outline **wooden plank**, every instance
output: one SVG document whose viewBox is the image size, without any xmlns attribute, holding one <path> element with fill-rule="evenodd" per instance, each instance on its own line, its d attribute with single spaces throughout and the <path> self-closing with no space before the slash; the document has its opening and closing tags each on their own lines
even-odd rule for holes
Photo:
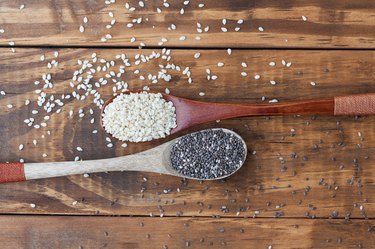
<svg viewBox="0 0 375 249">
<path fill-rule="evenodd" d="M 78 176 L 0 185 L 0 213 L 92 214 L 96 213 L 132 215 L 197 215 L 210 216 L 214 215 L 233 216 L 248 216 L 271 217 L 275 216 L 298 217 L 312 216 L 321 217 L 338 216 L 342 218 L 349 214 L 353 217 L 375 217 L 374 178 L 373 172 L 375 143 L 373 132 L 375 117 L 266 117 L 234 119 L 192 128 L 184 133 L 210 127 L 226 127 L 238 132 L 247 142 L 250 153 L 244 168 L 225 182 L 185 182 L 177 178 L 152 174 L 129 172 L 92 175 L 88 178 Z M 28 162 L 73 160 L 76 155 L 85 160 L 125 155 L 147 149 L 175 137 L 144 144 L 129 144 L 128 148 L 122 148 L 120 142 L 113 141 L 114 147 L 108 149 L 104 133 L 98 125 L 99 110 L 89 101 L 68 100 L 60 113 L 52 113 L 47 127 L 36 129 L 28 127 L 22 120 L 32 117 L 39 121 L 47 114 L 34 103 L 37 96 L 34 91 L 42 87 L 33 85 L 34 80 L 41 80 L 41 74 L 51 72 L 54 88 L 44 90 L 49 94 L 58 97 L 72 92 L 69 82 L 75 70 L 79 68 L 76 64 L 77 59 L 90 58 L 93 52 L 109 60 L 122 52 L 126 53 L 132 64 L 120 78 L 127 81 L 132 90 L 145 86 L 132 71 L 139 69 L 146 78 L 148 73 L 157 74 L 156 68 L 165 61 L 159 58 L 136 66 L 133 58 L 138 50 L 59 49 L 58 67 L 46 70 L 47 61 L 39 62 L 40 55 L 45 54 L 49 62 L 53 59 L 54 50 L 43 49 L 17 49 L 16 54 L 3 47 L 0 51 L 0 72 L 2 76 L 1 90 L 5 90 L 8 94 L 0 97 L 0 113 L 1 161 L 17 161 L 21 158 Z M 187 84 L 187 77 L 176 71 L 170 70 L 172 81 L 148 85 L 155 90 L 164 90 L 166 86 L 176 95 L 194 99 L 255 103 L 262 103 L 261 96 L 267 96 L 267 100 L 276 98 L 280 101 L 375 91 L 373 83 L 375 57 L 372 51 L 234 51 L 230 57 L 222 50 L 201 51 L 173 50 L 170 63 L 191 68 L 193 83 Z M 106 100 L 112 93 L 112 84 L 108 84 L 98 89 Z M 218 79 L 207 81 L 206 68 L 211 68 L 211 75 L 218 75 Z M 282 59 L 292 63 L 291 67 L 281 66 Z M 79 108 L 86 110 L 83 118 L 78 117 Z M 269 67 L 269 61 L 277 61 L 276 67 Z M 200 59 L 193 59 L 196 52 L 202 53 Z M 255 80 L 253 76 L 259 72 L 261 80 Z M 26 99 L 33 100 L 28 106 L 23 105 Z M 219 61 L 225 62 L 224 67 L 216 67 Z M 83 152 L 76 152 L 77 145 L 83 147 Z M 247 62 L 248 68 L 241 68 L 241 62 Z M 203 98 L 198 95 L 200 91 L 207 92 Z M 276 80 L 279 84 L 271 85 L 269 80 Z M 25 145 L 22 151 L 17 150 L 21 143 Z M 93 116 L 97 120 L 94 124 L 89 123 Z M 242 71 L 248 72 L 248 77 L 241 76 Z M 88 114 L 91 107 L 95 111 L 93 115 Z M 143 50 L 143 54 L 150 54 L 151 50 Z M 35 109 L 40 111 L 35 115 L 30 113 Z M 72 118 L 69 114 L 69 110 L 75 110 Z M 99 134 L 92 134 L 92 129 L 97 129 Z M 311 86 L 310 81 L 317 82 L 316 86 Z M 35 138 L 38 142 L 37 146 L 32 145 Z M 30 203 L 36 204 L 37 208 L 31 208 Z M 105 75 L 100 73 L 93 80 Z M 10 110 L 8 104 L 15 105 Z"/>
<path fill-rule="evenodd" d="M 368 0 L 352 1 L 348 0 L 327 2 L 323 0 L 304 1 L 250 0 L 219 1 L 209 0 L 204 2 L 204 7 L 200 8 L 196 2 L 190 2 L 189 6 L 184 6 L 183 1 L 169 1 L 169 8 L 163 7 L 163 1 L 144 1 L 145 7 L 141 8 L 136 1 L 129 1 L 130 7 L 134 7 L 136 11 L 130 11 L 125 8 L 124 3 L 119 1 L 115 4 L 107 5 L 102 1 L 81 0 L 72 2 L 67 0 L 59 1 L 46 0 L 42 1 L 35 0 L 29 1 L 21 11 L 19 2 L 1 0 L 1 14 L 0 27 L 6 30 L 0 34 L 0 44 L 5 45 L 10 41 L 14 41 L 16 45 L 101 46 L 139 46 L 142 42 L 147 46 L 158 46 L 161 41 L 163 46 L 194 47 L 289 47 L 360 48 L 374 48 L 375 36 L 375 18 L 373 14 L 375 7 L 374 1 Z M 201 23 L 203 31 L 209 25 L 209 32 L 197 33 L 197 23 Z M 130 28 L 126 26 L 141 17 L 143 22 Z M 106 28 L 114 18 L 116 22 L 111 29 Z M 108 34 L 112 37 L 105 42 L 100 40 Z M 242 25 L 236 24 L 239 19 L 245 20 Z M 227 25 L 222 24 L 223 17 L 227 20 Z M 84 16 L 88 17 L 88 23 L 83 22 Z M 85 28 L 85 32 L 80 32 L 81 25 Z M 179 14 L 183 7 L 185 11 L 183 15 Z M 181 41 L 180 36 L 186 36 L 185 40 Z M 130 42 L 133 37 L 137 38 L 135 42 Z M 176 26 L 175 30 L 170 28 L 172 24 Z M 157 13 L 157 8 L 161 8 L 161 13 Z M 239 32 L 234 31 L 236 27 L 240 28 Z M 263 32 L 259 32 L 259 27 L 263 28 Z M 108 16 L 111 11 L 114 17 Z M 223 32 L 222 27 L 229 31 Z M 306 21 L 301 17 L 306 16 Z"/>
<path fill-rule="evenodd" d="M 182 248 L 189 247 L 196 248 L 207 247 L 220 248 L 317 248 L 371 248 L 375 247 L 374 230 L 375 221 L 371 220 L 365 221 L 354 220 L 349 222 L 342 220 L 318 220 L 296 219 L 273 219 L 240 219 L 180 218 L 108 217 L 75 217 L 53 216 L 0 216 L 0 223 L 2 227 L 0 233 L 0 241 L 5 248 L 129 248 Z"/>
</svg>

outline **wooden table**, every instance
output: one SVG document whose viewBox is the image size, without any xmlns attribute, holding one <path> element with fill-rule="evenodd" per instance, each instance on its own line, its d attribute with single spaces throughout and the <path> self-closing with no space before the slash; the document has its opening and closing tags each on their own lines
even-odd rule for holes
<svg viewBox="0 0 375 249">
<path fill-rule="evenodd" d="M 132 90 L 147 86 L 156 91 L 170 90 L 173 95 L 206 101 L 257 103 L 324 97 L 347 94 L 375 92 L 375 4 L 374 0 L 342 1 L 312 0 L 307 1 L 275 0 L 190 1 L 187 6 L 181 1 L 144 1 L 145 7 L 138 1 L 130 1 L 128 10 L 123 2 L 80 0 L 9 1 L 1 0 L 0 8 L 0 56 L 1 90 L 7 95 L 0 95 L 0 111 L 1 161 L 15 161 L 38 162 L 74 160 L 77 156 L 84 160 L 121 156 L 145 150 L 175 137 L 149 143 L 131 144 L 124 148 L 115 140 L 111 148 L 98 122 L 99 110 L 92 102 L 92 95 L 81 101 L 66 98 L 59 112 L 46 113 L 36 102 L 40 89 L 56 99 L 73 92 L 70 83 L 75 70 L 81 68 L 77 60 L 90 60 L 93 53 L 107 61 L 115 60 L 116 65 L 106 72 L 94 73 L 93 83 L 112 71 L 116 74 L 123 63 L 120 54 L 126 54 L 130 64 L 117 81 L 126 81 Z M 246 140 L 249 151 L 246 163 L 240 171 L 225 181 L 198 182 L 154 174 L 131 172 L 118 172 L 73 176 L 0 185 L 0 248 L 275 248 L 375 248 L 375 135 L 375 117 L 292 116 L 241 118 L 211 123 L 188 130 L 178 135 L 211 127 L 223 127 L 235 130 Z M 170 83 L 160 79 L 156 85 L 148 79 L 148 74 L 157 75 L 160 63 L 166 67 L 168 63 L 178 65 L 180 70 L 167 69 L 171 77 Z M 163 53 L 162 48 L 170 49 L 170 61 L 161 57 L 137 64 L 137 54 Z M 114 78 L 98 90 L 104 100 L 113 94 Z M 24 123 L 24 119 L 35 118 L 34 124 L 43 123 L 44 116 L 49 116 L 46 127 L 35 128 Z M 43 89 L 43 74 L 51 73 L 52 88 Z M 181 72 L 190 67 L 192 83 L 188 84 L 188 76 Z M 77 146 L 83 147 L 83 152 L 76 151 Z"/>
</svg>

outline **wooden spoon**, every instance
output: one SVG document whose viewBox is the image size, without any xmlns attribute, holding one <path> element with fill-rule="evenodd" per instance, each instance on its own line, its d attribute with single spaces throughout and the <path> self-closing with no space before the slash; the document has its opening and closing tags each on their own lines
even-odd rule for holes
<svg viewBox="0 0 375 249">
<path fill-rule="evenodd" d="M 34 179 L 38 179 L 63 176 L 88 173 L 115 171 L 136 171 L 151 172 L 187 178 L 197 180 L 206 180 L 186 176 L 179 173 L 171 166 L 170 154 L 173 144 L 182 137 L 180 137 L 153 148 L 146 151 L 130 155 L 112 158 L 96 160 L 79 161 L 59 162 L 33 163 L 0 163 L 0 183 L 9 182 L 16 182 Z M 219 128 L 225 132 L 230 133 L 236 136 L 242 141 L 245 151 L 243 163 L 246 159 L 247 147 L 245 141 L 236 133 L 230 130 Z M 243 164 L 242 165 L 232 173 L 225 176 L 207 180 L 217 180 L 228 177 L 237 171 Z"/>
<path fill-rule="evenodd" d="M 270 104 L 239 104 L 217 103 L 195 101 L 167 94 L 161 93 L 166 101 L 171 101 L 175 107 L 176 113 L 177 127 L 171 130 L 171 135 L 191 126 L 217 120 L 247 116 L 256 116 L 267 115 L 265 116 L 302 114 L 309 115 L 362 115 L 375 114 L 375 93 L 369 94 L 361 94 L 335 97 L 322 99 L 310 100 L 304 100 L 289 102 Z M 102 113 L 106 106 L 113 101 L 116 96 L 114 96 L 103 105 Z M 128 94 L 132 92 L 144 92 L 141 90 L 124 92 L 124 94 Z"/>
</svg>

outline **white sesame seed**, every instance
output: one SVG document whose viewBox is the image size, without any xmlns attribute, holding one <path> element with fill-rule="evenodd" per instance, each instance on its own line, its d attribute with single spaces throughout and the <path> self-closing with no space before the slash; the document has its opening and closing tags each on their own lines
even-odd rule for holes
<svg viewBox="0 0 375 249">
<path fill-rule="evenodd" d="M 36 208 L 36 204 L 32 203 L 30 205 L 31 208 Z"/>
<path fill-rule="evenodd" d="M 203 92 L 199 92 L 199 96 L 205 96 L 205 93 Z"/>
<path fill-rule="evenodd" d="M 313 86 L 316 86 L 316 83 L 312 81 L 309 83 Z"/>
<path fill-rule="evenodd" d="M 219 67 L 223 67 L 224 65 L 224 63 L 220 62 L 216 65 Z"/>
<path fill-rule="evenodd" d="M 306 16 L 302 16 L 302 20 L 305 21 L 309 20 L 308 19 Z"/>
<path fill-rule="evenodd" d="M 22 144 L 19 145 L 19 150 L 21 151 L 24 147 L 24 145 Z"/>
<path fill-rule="evenodd" d="M 232 51 L 229 47 L 227 50 L 228 55 L 231 55 Z"/>
<path fill-rule="evenodd" d="M 257 74 L 257 75 L 254 76 L 254 79 L 258 80 L 262 77 L 261 76 Z"/>
<path fill-rule="evenodd" d="M 88 23 L 88 17 L 86 15 L 83 19 L 84 24 L 85 23 Z"/>
<path fill-rule="evenodd" d="M 258 29 L 260 32 L 264 32 L 264 28 L 263 27 L 259 27 Z"/>
<path fill-rule="evenodd" d="M 80 147 L 76 147 L 76 150 L 80 152 L 82 152 L 84 150 Z"/>
</svg>

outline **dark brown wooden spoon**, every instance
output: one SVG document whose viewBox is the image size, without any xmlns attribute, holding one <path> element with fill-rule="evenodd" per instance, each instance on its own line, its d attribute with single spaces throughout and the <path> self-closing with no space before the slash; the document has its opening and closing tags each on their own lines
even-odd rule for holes
<svg viewBox="0 0 375 249">
<path fill-rule="evenodd" d="M 268 116 L 279 115 L 293 115 L 297 114 L 306 115 L 362 115 L 375 114 L 375 94 L 362 94 L 342 96 L 323 99 L 294 101 L 290 102 L 266 104 L 239 104 L 217 103 L 197 101 L 187 99 L 167 94 L 161 93 L 166 101 L 171 101 L 176 108 L 177 126 L 170 132 L 173 134 L 192 126 L 212 121 L 237 117 L 250 116 L 259 116 L 264 115 Z M 112 102 L 116 95 L 105 103 L 102 109 L 103 113 L 105 106 Z M 142 90 L 137 91 L 127 91 L 126 93 L 142 92 Z"/>
</svg>

